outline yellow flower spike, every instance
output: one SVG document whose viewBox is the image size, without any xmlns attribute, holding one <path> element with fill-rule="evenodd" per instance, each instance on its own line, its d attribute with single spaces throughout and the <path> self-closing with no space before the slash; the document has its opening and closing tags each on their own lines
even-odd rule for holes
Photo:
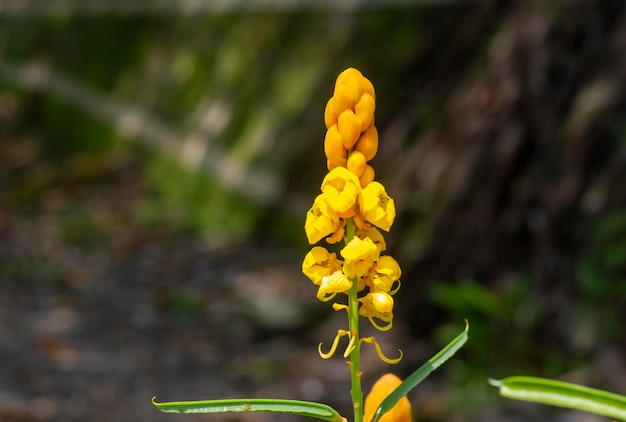
<svg viewBox="0 0 626 422">
<path fill-rule="evenodd" d="M 374 414 L 384 399 L 388 396 L 402 383 L 401 379 L 391 373 L 387 373 L 379 378 L 375 383 L 365 400 L 364 409 L 364 418 L 365 422 L 371 422 Z M 412 414 L 411 404 L 405 395 L 397 404 L 379 419 L 380 422 L 411 422 L 412 418 Z"/>
<path fill-rule="evenodd" d="M 367 129 L 373 124 L 374 120 L 375 102 L 371 95 L 365 92 L 355 106 L 355 114 L 360 120 L 362 124 L 360 132 L 363 132 Z"/>
<path fill-rule="evenodd" d="M 361 132 L 361 127 L 362 123 L 352 110 L 348 109 L 343 111 L 338 117 L 337 127 L 342 139 L 344 148 L 347 150 L 351 150 L 359 139 Z"/>
<path fill-rule="evenodd" d="M 345 110 L 353 108 L 358 101 L 365 90 L 369 88 L 361 72 L 353 68 L 348 68 L 339 74 L 336 80 L 334 94 L 333 93 L 334 103 L 334 110 L 336 115 L 340 115 Z"/>
<path fill-rule="evenodd" d="M 403 357 L 403 353 L 402 350 L 398 349 L 400 355 L 398 358 L 394 359 L 387 358 L 383 353 L 378 343 L 374 337 L 367 337 L 365 338 L 361 338 L 360 341 L 362 343 L 368 343 L 374 345 L 376 350 L 377 354 L 382 361 L 389 364 L 396 364 L 400 362 Z"/>
<path fill-rule="evenodd" d="M 340 269 L 331 274 L 322 278 L 318 289 L 317 298 L 321 301 L 325 302 L 333 298 L 338 293 L 344 293 L 348 291 L 352 285 L 352 281 L 348 278 L 345 275 Z"/>
<path fill-rule="evenodd" d="M 347 161 L 347 168 L 359 178 L 364 172 L 367 165 L 365 158 L 363 154 L 357 151 L 353 151 L 350 155 Z"/>
<path fill-rule="evenodd" d="M 324 277 L 329 275 L 341 269 L 341 264 L 337 259 L 335 253 L 330 253 L 323 247 L 317 246 L 313 248 L 306 254 L 302 264 L 302 271 L 314 284 L 319 285 Z"/>
<path fill-rule="evenodd" d="M 361 190 L 358 177 L 351 172 L 347 168 L 337 167 L 329 172 L 324 179 L 322 183 L 321 189 L 324 195 L 324 199 L 329 209 L 341 217 L 346 218 L 352 217 L 355 213 L 355 209 L 357 197 Z"/>
<path fill-rule="evenodd" d="M 345 259 L 343 267 L 343 271 L 347 277 L 352 278 L 361 277 L 367 273 L 379 257 L 379 253 L 378 249 L 372 240 L 368 238 L 362 239 L 355 237 L 340 251 L 341 256 Z"/>
<path fill-rule="evenodd" d="M 325 108 L 324 115 L 324 119 L 326 128 L 328 129 L 333 125 L 337 123 L 337 116 L 334 110 L 334 99 L 332 96 L 328 101 Z"/>
<path fill-rule="evenodd" d="M 355 150 L 361 152 L 365 157 L 367 162 L 374 158 L 378 150 L 379 142 L 379 136 L 376 127 L 372 125 L 363 132 L 360 136 L 357 142 L 354 147 Z"/>
<path fill-rule="evenodd" d="M 321 358 L 326 359 L 328 359 L 332 357 L 336 351 L 340 339 L 350 333 L 346 330 L 338 330 L 338 332 L 333 341 L 333 343 L 330 350 L 326 353 L 322 352 L 322 344 L 321 342 L 318 346 L 318 352 Z"/>
<path fill-rule="evenodd" d="M 333 233 L 341 228 L 342 223 L 337 215 L 328 207 L 323 194 L 319 194 L 316 198 L 313 205 L 307 213 L 305 223 L 305 230 L 309 244 L 315 244 L 323 238 Z"/>
<path fill-rule="evenodd" d="M 377 182 L 370 182 L 361 192 L 359 199 L 359 204 L 361 212 L 365 220 L 386 231 L 389 231 L 396 214 L 394 200 L 388 196 L 383 185 Z"/>
<path fill-rule="evenodd" d="M 324 152 L 327 158 L 332 164 L 345 166 L 346 161 L 347 157 L 347 151 L 344 147 L 342 137 L 339 132 L 336 125 L 332 125 L 326 133 L 324 143 Z"/>
<path fill-rule="evenodd" d="M 359 181 L 362 187 L 367 187 L 370 183 L 374 181 L 375 176 L 375 172 L 372 166 L 368 164 L 365 169 L 363 173 L 359 179 Z"/>
</svg>

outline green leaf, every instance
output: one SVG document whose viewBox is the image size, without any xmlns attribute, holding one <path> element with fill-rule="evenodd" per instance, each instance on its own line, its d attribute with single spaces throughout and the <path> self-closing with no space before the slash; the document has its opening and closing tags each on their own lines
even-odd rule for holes
<svg viewBox="0 0 626 422">
<path fill-rule="evenodd" d="M 235 412 L 264 412 L 285 413 L 310 417 L 332 422 L 344 422 L 347 420 L 329 406 L 323 404 L 305 401 L 274 399 L 236 399 L 195 401 L 167 402 L 159 403 L 155 401 L 156 397 L 151 401 L 160 411 L 167 413 L 212 413 Z"/>
<path fill-rule="evenodd" d="M 466 319 L 466 325 L 465 330 L 439 352 L 430 359 L 416 371 L 404 380 L 390 395 L 385 398 L 377 409 L 373 417 L 372 422 L 376 422 L 398 402 L 402 397 L 406 395 L 427 377 L 432 372 L 440 366 L 457 352 L 464 344 L 468 338 L 469 325 Z"/>
<path fill-rule="evenodd" d="M 489 383 L 497 387 L 501 395 L 509 398 L 580 410 L 621 420 L 626 422 L 626 396 L 616 394 L 575 384 L 541 378 L 520 376 L 512 376 L 499 381 L 490 379 Z"/>
</svg>

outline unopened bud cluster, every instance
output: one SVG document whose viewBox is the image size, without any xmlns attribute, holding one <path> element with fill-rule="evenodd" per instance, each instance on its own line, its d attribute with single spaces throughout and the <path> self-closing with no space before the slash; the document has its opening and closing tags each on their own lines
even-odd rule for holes
<svg viewBox="0 0 626 422">
<path fill-rule="evenodd" d="M 367 163 L 376 155 L 378 148 L 378 132 L 374 125 L 375 93 L 372 83 L 357 70 L 352 67 L 342 72 L 337 79 L 333 96 L 329 100 L 326 105 L 324 116 L 325 123 L 327 130 L 324 143 L 324 149 L 327 159 L 327 166 L 329 171 L 337 167 L 345 167 L 358 177 L 362 188 L 374 180 L 375 173 L 373 167 Z"/>
</svg>

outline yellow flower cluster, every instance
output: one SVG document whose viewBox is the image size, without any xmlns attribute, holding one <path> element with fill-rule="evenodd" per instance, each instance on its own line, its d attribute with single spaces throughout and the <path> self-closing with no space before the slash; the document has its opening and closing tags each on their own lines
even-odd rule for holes
<svg viewBox="0 0 626 422">
<path fill-rule="evenodd" d="M 374 181 L 374 170 L 368 162 L 374 157 L 378 149 L 378 134 L 374 124 L 375 95 L 373 85 L 357 69 L 349 68 L 338 75 L 333 97 L 328 101 L 324 115 L 327 131 L 324 146 L 329 172 L 322 181 L 320 193 L 315 199 L 306 217 L 305 230 L 309 243 L 314 244 L 325 238 L 330 245 L 345 240 L 345 247 L 338 252 L 342 259 L 322 246 L 315 246 L 305 257 L 301 270 L 318 288 L 317 297 L 324 302 L 330 300 L 340 293 L 347 294 L 355 282 L 359 293 L 359 315 L 368 318 L 377 329 L 384 330 L 389 329 L 392 323 L 394 302 L 392 296 L 398 289 L 401 272 L 399 265 L 392 257 L 380 255 L 386 248 L 386 243 L 380 230 L 389 231 L 396 215 L 394 202 L 381 183 Z M 347 224 L 354 228 L 348 239 L 346 231 Z M 384 326 L 377 325 L 373 318 L 386 322 Z"/>
</svg>

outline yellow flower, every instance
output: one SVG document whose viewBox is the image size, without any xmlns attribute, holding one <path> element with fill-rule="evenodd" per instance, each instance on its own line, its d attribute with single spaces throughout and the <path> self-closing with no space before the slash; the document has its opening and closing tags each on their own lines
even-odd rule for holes
<svg viewBox="0 0 626 422">
<path fill-rule="evenodd" d="M 306 255 L 302 264 L 302 271 L 314 284 L 319 285 L 324 277 L 328 276 L 341 269 L 341 263 L 338 261 L 335 253 L 329 253 L 324 247 L 316 246 Z"/>
<path fill-rule="evenodd" d="M 384 238 L 382 234 L 376 227 L 370 226 L 370 228 L 363 230 L 359 230 L 356 234 L 359 238 L 363 239 L 368 236 L 374 243 L 378 249 L 381 253 L 386 250 L 386 243 Z"/>
<path fill-rule="evenodd" d="M 362 190 L 359 199 L 359 205 L 361 213 L 364 219 L 385 231 L 389 231 L 396 214 L 394 200 L 388 196 L 383 185 L 377 182 L 371 182 Z"/>
<path fill-rule="evenodd" d="M 361 190 L 358 177 L 344 167 L 337 167 L 330 171 L 323 180 L 321 188 L 328 208 L 338 216 L 344 218 L 348 218 L 355 215 L 355 207 L 358 196 Z"/>
<path fill-rule="evenodd" d="M 312 244 L 316 243 L 326 236 L 334 233 L 342 227 L 342 223 L 337 215 L 332 212 L 324 199 L 324 195 L 320 194 L 316 198 L 313 205 L 307 213 L 305 223 L 305 230 L 309 243 Z"/>
<path fill-rule="evenodd" d="M 367 237 L 363 239 L 355 237 L 341 250 L 341 256 L 345 259 L 343 267 L 343 270 L 347 277 L 352 278 L 361 277 L 367 273 L 379 257 L 379 250 L 372 240 Z"/>
<path fill-rule="evenodd" d="M 392 297 L 388 293 L 381 291 L 376 291 L 368 294 L 359 300 L 361 303 L 359 310 L 359 315 L 368 318 L 377 318 L 385 322 L 391 322 L 393 318 L 393 308 L 394 302 Z"/>
<path fill-rule="evenodd" d="M 344 273 L 340 270 L 338 270 L 329 275 L 322 278 L 319 289 L 318 288 L 317 298 L 322 301 L 327 301 L 333 298 L 338 293 L 347 293 L 352 285 L 352 281 L 346 277 Z"/>
<path fill-rule="evenodd" d="M 373 386 L 365 400 L 364 409 L 364 418 L 365 422 L 371 422 L 375 412 L 378 407 L 386 397 L 394 391 L 402 382 L 398 377 L 392 374 L 388 373 L 379 378 Z M 381 422 L 409 422 L 412 420 L 411 411 L 411 405 L 405 395 L 391 410 L 383 415 L 379 420 Z"/>
<path fill-rule="evenodd" d="M 372 286 L 376 290 L 387 292 L 389 292 L 394 284 L 401 276 L 401 270 L 399 265 L 395 259 L 387 255 L 381 257 L 376 263 L 373 269 L 371 270 L 368 278 L 370 282 L 368 284 Z"/>
</svg>

